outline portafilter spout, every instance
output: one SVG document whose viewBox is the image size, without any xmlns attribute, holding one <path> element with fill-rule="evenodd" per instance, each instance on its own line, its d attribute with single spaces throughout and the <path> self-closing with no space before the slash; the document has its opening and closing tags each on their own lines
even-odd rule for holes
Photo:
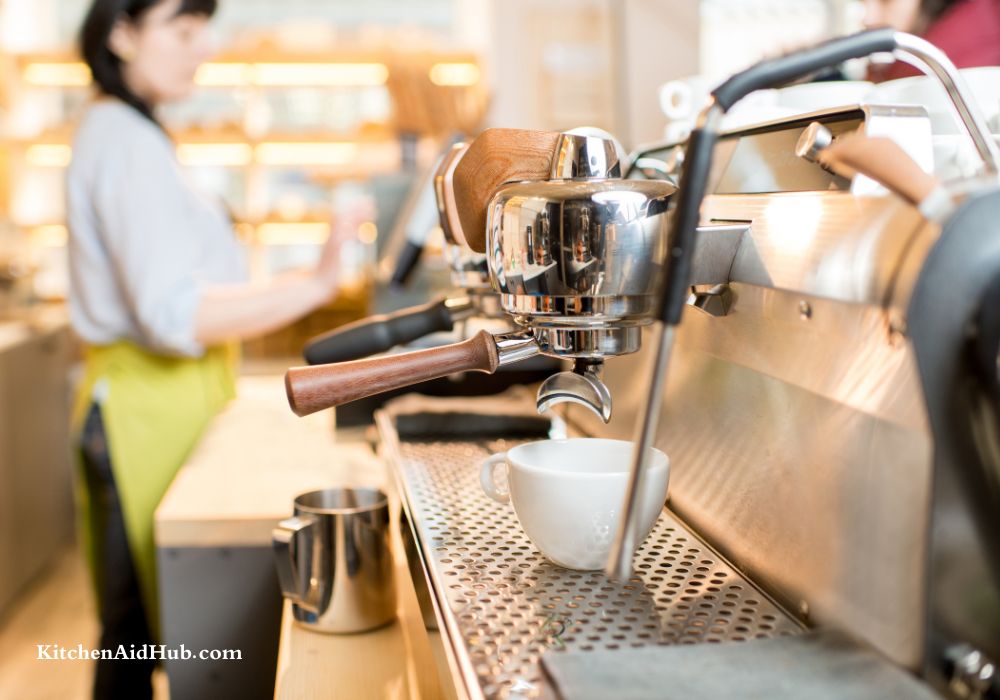
<svg viewBox="0 0 1000 700">
<path fill-rule="evenodd" d="M 568 402 L 583 406 L 597 414 L 605 423 L 609 423 L 612 413 L 612 398 L 609 390 L 599 376 L 604 362 L 599 360 L 577 359 L 573 370 L 556 373 L 545 380 L 538 390 L 536 402 L 538 412 L 541 413 L 560 403 Z"/>
</svg>

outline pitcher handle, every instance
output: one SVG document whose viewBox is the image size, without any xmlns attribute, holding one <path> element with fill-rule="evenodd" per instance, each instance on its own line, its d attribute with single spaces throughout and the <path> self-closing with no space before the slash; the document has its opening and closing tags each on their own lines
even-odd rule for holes
<svg viewBox="0 0 1000 700">
<path fill-rule="evenodd" d="M 299 547 L 298 540 L 301 533 L 307 533 L 315 522 L 314 518 L 294 516 L 280 522 L 272 532 L 272 545 L 275 556 L 276 566 L 280 585 L 284 596 L 299 606 L 308 610 L 312 610 L 312 606 L 307 603 L 301 584 L 301 578 L 296 562 L 296 554 Z"/>
</svg>

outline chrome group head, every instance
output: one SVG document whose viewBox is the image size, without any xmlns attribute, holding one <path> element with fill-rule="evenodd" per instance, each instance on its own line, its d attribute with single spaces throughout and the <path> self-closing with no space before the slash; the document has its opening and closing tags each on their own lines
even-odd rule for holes
<svg viewBox="0 0 1000 700">
<path fill-rule="evenodd" d="M 610 417 L 610 394 L 598 378 L 603 359 L 635 352 L 640 348 L 642 326 L 650 323 L 667 251 L 668 208 L 677 187 L 665 181 L 623 180 L 624 163 L 621 149 L 612 139 L 570 133 L 560 136 L 549 180 L 513 183 L 500 188 L 490 203 L 487 219 L 487 259 L 490 282 L 500 297 L 502 308 L 530 333 L 543 354 L 577 360 L 577 369 L 546 383 L 538 397 L 539 410 L 566 400 L 587 405 L 607 421 Z"/>
</svg>

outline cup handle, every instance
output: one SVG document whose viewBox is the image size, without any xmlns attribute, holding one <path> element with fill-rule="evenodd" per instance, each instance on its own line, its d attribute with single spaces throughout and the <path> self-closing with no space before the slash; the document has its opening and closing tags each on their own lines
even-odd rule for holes
<svg viewBox="0 0 1000 700">
<path fill-rule="evenodd" d="M 508 474 L 507 481 L 509 482 L 509 469 L 506 453 L 496 453 L 488 458 L 482 466 L 480 476 L 481 485 L 484 492 L 491 498 L 500 503 L 508 503 L 510 499 L 509 483 L 506 485 L 502 488 L 498 487 L 495 478 L 495 473 L 496 467 L 503 465 L 507 468 Z"/>
<path fill-rule="evenodd" d="M 303 518 L 297 516 L 281 521 L 272 532 L 272 545 L 275 556 L 276 566 L 280 585 L 284 596 L 299 606 L 308 609 L 312 607 L 307 604 L 301 583 L 301 577 L 296 564 L 296 557 L 299 535 L 310 530 L 315 521 L 312 517 Z"/>
</svg>

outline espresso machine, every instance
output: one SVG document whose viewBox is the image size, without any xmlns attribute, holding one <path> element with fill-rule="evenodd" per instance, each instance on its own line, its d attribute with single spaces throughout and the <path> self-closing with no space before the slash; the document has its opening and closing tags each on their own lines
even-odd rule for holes
<svg viewBox="0 0 1000 700">
<path fill-rule="evenodd" d="M 567 133 L 541 147 L 550 148 L 547 178 L 509 184 L 490 194 L 488 243 L 483 236 L 465 238 L 466 248 L 485 253 L 491 281 L 505 313 L 518 325 L 519 331 L 496 334 L 484 332 L 457 344 L 394 356 L 291 369 L 286 376 L 292 410 L 302 415 L 457 372 L 487 372 L 542 355 L 574 361 L 573 370 L 555 373 L 539 389 L 537 403 L 540 411 L 567 401 L 584 405 L 606 421 L 611 417 L 611 395 L 599 377 L 605 358 L 633 353 L 639 348 L 641 327 L 651 321 L 662 264 L 666 256 L 667 210 L 676 188 L 667 182 L 624 180 L 621 151 L 611 139 Z M 488 132 L 473 145 L 458 166 L 481 159 L 490 161 L 492 133 Z M 511 170 L 502 170 L 501 179 L 512 177 Z M 483 196 L 475 208 L 487 210 Z M 462 191 L 457 182 L 453 188 L 457 197 Z"/>
<path fill-rule="evenodd" d="M 548 563 L 532 548 L 513 515 L 481 494 L 476 466 L 517 438 L 451 442 L 400 438 L 392 406 L 375 419 L 401 498 L 411 574 L 441 655 L 448 693 L 459 698 L 723 697 L 1000 698 L 1000 239 L 1000 154 L 953 66 L 930 44 L 906 34 L 877 29 L 759 64 L 719 86 L 689 141 L 644 150 L 626 172 L 598 139 L 535 134 L 512 184 L 501 132 L 486 133 L 473 143 L 455 169 L 453 187 L 468 247 L 486 254 L 491 283 L 519 331 L 406 355 L 290 370 L 287 382 L 292 409 L 301 415 L 439 372 L 485 371 L 544 352 L 575 362 L 558 401 L 534 403 L 561 412 L 572 434 L 634 440 L 633 476 L 608 571 L 572 572 Z M 921 107 L 850 105 L 720 133 L 719 120 L 729 107 L 753 90 L 784 85 L 826 67 L 877 52 L 893 52 L 939 78 L 983 164 L 977 176 L 941 184 L 920 165 L 932 150 L 932 126 Z M 649 538 L 635 543 L 629 519 L 649 445 L 671 458 L 669 500 Z M 548 177 L 542 177 L 537 161 L 548 151 Z"/>
<path fill-rule="evenodd" d="M 433 201 L 445 244 L 443 251 L 454 292 L 420 305 L 362 319 L 334 329 L 310 340 L 303 349 L 304 358 L 311 366 L 360 359 L 412 346 L 425 347 L 446 343 L 455 338 L 466 338 L 482 328 L 496 333 L 513 330 L 514 323 L 501 309 L 498 295 L 490 285 L 485 255 L 471 250 L 465 242 L 450 185 L 457 162 L 468 146 L 462 141 L 448 146 L 435 165 L 416 211 L 425 209 L 423 198 L 429 195 Z M 563 369 L 558 359 L 539 357 L 493 375 L 469 374 L 433 379 L 400 390 L 369 397 L 337 409 L 337 424 L 343 426 L 371 424 L 372 413 L 393 397 L 413 391 L 430 396 L 462 396 L 493 395 L 518 386 L 537 384 Z M 392 285 L 403 285 L 416 269 L 423 249 L 408 240 L 397 258 Z"/>
</svg>

